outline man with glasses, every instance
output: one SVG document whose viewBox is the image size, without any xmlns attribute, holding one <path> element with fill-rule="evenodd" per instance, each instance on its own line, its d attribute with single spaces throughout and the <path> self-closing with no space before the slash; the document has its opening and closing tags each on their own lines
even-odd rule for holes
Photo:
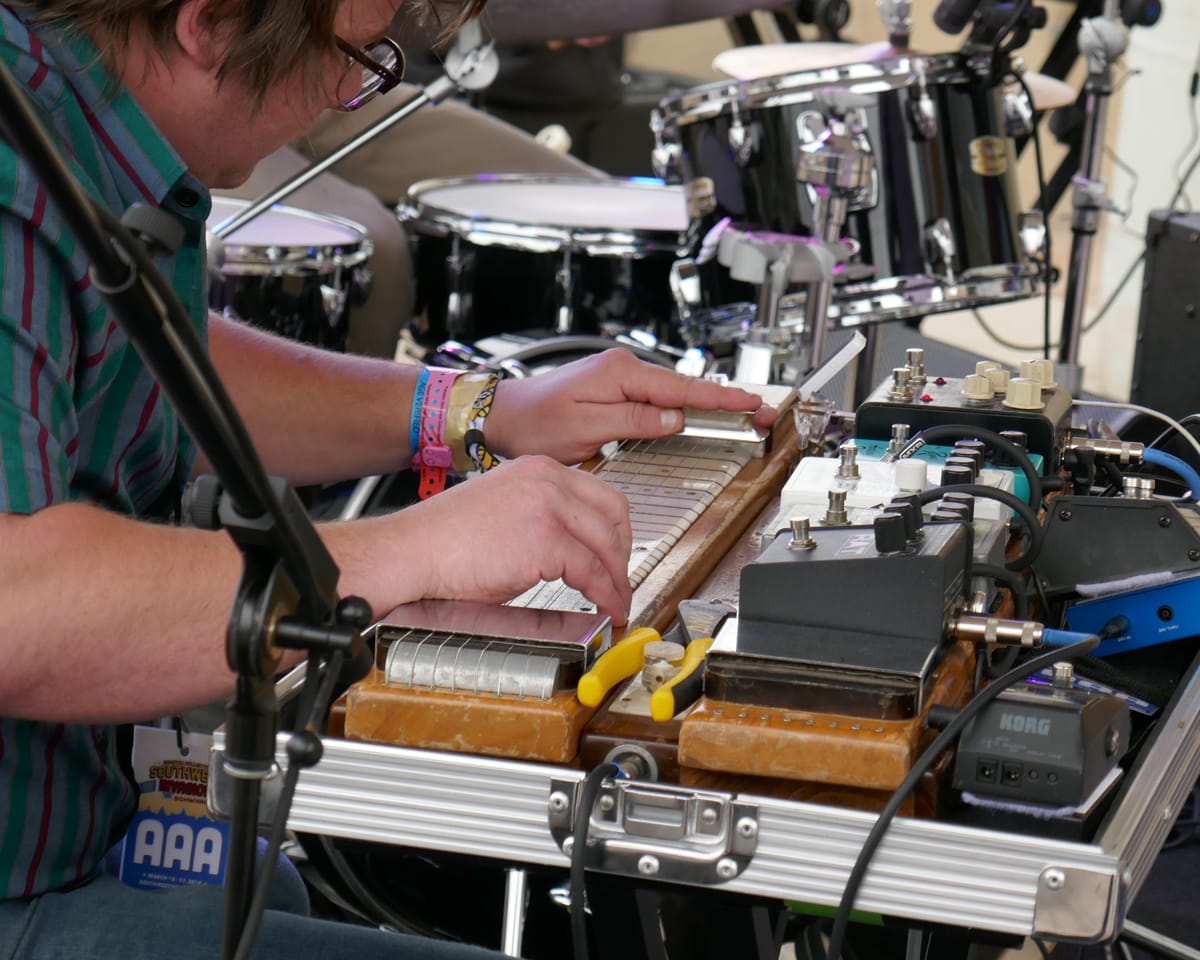
<svg viewBox="0 0 1200 960">
<path fill-rule="evenodd" d="M 88 262 L 30 164 L 0 143 L 0 742 L 0 957 L 210 958 L 218 954 L 221 892 L 209 886 L 156 894 L 128 889 L 102 869 L 106 852 L 121 836 L 135 803 L 122 732 L 127 724 L 211 702 L 231 691 L 223 635 L 242 560 L 228 537 L 170 523 L 199 453 L 88 275 Z M 270 472 L 304 484 L 403 469 L 421 451 L 423 483 L 453 453 L 448 437 L 427 435 L 429 407 L 413 398 L 430 373 L 384 361 L 325 353 L 207 313 L 204 298 L 204 239 L 210 187 L 240 183 L 262 157 L 302 133 L 325 108 L 358 102 L 390 83 L 400 61 L 380 45 L 400 0 L 123 0 L 3 0 L 0 4 L 0 54 L 88 195 L 118 216 L 135 203 L 157 206 L 177 219 L 185 236 L 180 251 L 157 264 L 187 309 Z M 511 461 L 395 515 L 323 527 L 320 532 L 341 571 L 340 591 L 364 597 L 378 614 L 419 597 L 503 601 L 542 578 L 564 577 L 620 623 L 628 610 L 629 519 L 625 498 L 581 471 L 566 468 L 614 437 L 658 437 L 680 429 L 684 405 L 752 411 L 759 399 L 743 392 L 688 380 L 615 350 L 535 379 L 496 385 L 479 440 Z M 326 924 L 286 912 L 268 911 L 254 957 L 463 957 L 479 955 L 470 948 Z M 457 16 L 476 16 L 484 0 L 472 0 Z"/>
</svg>

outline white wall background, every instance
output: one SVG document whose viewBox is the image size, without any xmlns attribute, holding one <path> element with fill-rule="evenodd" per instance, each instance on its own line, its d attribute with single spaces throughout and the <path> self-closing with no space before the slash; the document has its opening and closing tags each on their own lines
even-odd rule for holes
<svg viewBox="0 0 1200 960">
<path fill-rule="evenodd" d="M 1124 165 L 1136 172 L 1136 179 L 1109 157 L 1101 170 L 1110 195 L 1128 216 L 1105 215 L 1094 246 L 1089 285 L 1084 302 L 1084 321 L 1092 320 L 1143 247 L 1148 212 L 1166 206 L 1175 190 L 1183 153 L 1193 135 L 1197 104 L 1189 98 L 1189 83 L 1200 43 L 1200 0 L 1163 0 L 1163 14 L 1157 26 L 1130 30 L 1130 44 L 1117 72 L 1119 88 L 1109 109 L 1107 146 Z M 1140 267 L 1104 320 L 1080 340 L 1079 359 L 1084 367 L 1084 390 L 1119 399 L 1128 398 L 1141 292 Z M 924 334 L 1010 364 L 1040 354 L 1043 325 L 1040 299 L 981 310 L 988 325 L 1005 339 L 1029 347 L 1015 350 L 996 344 L 969 312 L 928 317 L 921 326 Z M 712 57 L 732 44 L 723 23 L 711 21 L 633 35 L 628 46 L 630 64 L 697 77 L 698 82 L 718 77 L 711 67 Z M 1054 258 L 1062 277 L 1052 296 L 1052 331 L 1057 337 L 1071 244 L 1069 191 L 1051 217 Z M 1058 0 L 1041 0 L 1051 22 L 1021 51 L 1030 69 L 1036 70 L 1060 33 L 1075 4 Z M 914 0 L 913 48 L 932 53 L 956 50 L 960 40 L 940 33 L 931 22 L 936 0 Z M 885 38 L 873 0 L 852 0 L 852 15 L 844 37 L 865 43 Z M 1029 206 L 1037 196 L 1033 151 L 1026 150 L 1021 162 L 1022 201 Z M 1064 153 L 1047 131 L 1042 134 L 1048 177 Z M 1079 90 L 1084 80 L 1081 61 L 1067 79 Z M 1192 193 L 1200 204 L 1200 174 L 1192 177 Z M 770 19 L 759 17 L 764 32 L 770 29 Z M 1177 207 L 1189 205 L 1186 196 Z"/>
</svg>

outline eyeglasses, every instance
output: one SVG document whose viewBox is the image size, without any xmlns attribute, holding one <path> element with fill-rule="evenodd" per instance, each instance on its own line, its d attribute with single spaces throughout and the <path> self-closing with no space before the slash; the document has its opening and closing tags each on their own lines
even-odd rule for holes
<svg viewBox="0 0 1200 960">
<path fill-rule="evenodd" d="M 338 91 L 340 109 L 349 112 L 357 109 L 378 95 L 389 91 L 402 82 L 405 70 L 405 56 L 398 44 L 390 38 L 386 37 L 361 48 L 355 48 L 340 38 L 335 38 L 338 47 L 349 59 L 346 70 L 339 82 Z M 349 90 L 349 96 L 342 93 Z"/>
</svg>

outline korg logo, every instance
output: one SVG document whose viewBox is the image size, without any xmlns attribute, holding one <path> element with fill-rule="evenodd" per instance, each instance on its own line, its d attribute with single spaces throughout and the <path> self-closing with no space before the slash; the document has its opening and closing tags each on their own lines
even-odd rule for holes
<svg viewBox="0 0 1200 960">
<path fill-rule="evenodd" d="M 1011 713 L 1000 713 L 999 730 L 1045 736 L 1049 735 L 1052 721 L 1048 718 L 1040 718 L 1035 716 Z"/>
</svg>

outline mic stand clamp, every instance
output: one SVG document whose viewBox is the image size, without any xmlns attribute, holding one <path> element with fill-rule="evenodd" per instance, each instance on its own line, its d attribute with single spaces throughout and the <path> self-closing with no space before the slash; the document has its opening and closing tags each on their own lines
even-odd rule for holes
<svg viewBox="0 0 1200 960">
<path fill-rule="evenodd" d="M 1045 27 L 1047 20 L 1045 9 L 1034 5 L 1030 0 L 1014 0 L 1014 2 L 1000 2 L 992 4 L 978 13 L 969 36 L 960 51 L 960 55 L 966 65 L 989 85 L 998 84 L 1011 70 L 1010 54 L 1027 43 L 1033 30 Z"/>
</svg>

